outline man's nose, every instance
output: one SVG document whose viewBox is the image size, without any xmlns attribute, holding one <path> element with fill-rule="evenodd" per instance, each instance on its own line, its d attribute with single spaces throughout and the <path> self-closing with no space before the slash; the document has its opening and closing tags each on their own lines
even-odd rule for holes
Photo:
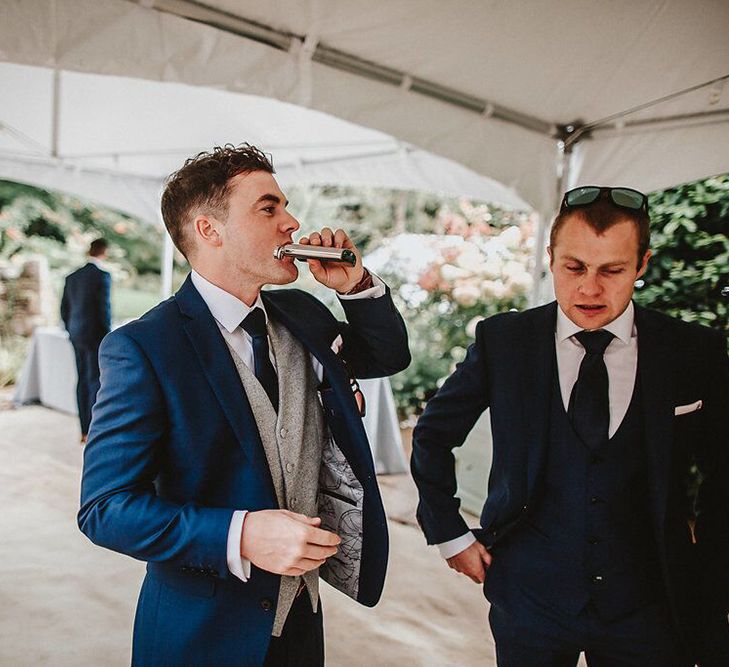
<svg viewBox="0 0 729 667">
<path fill-rule="evenodd" d="M 588 273 L 583 278 L 578 288 L 580 293 L 586 296 L 593 297 L 601 294 L 602 288 L 599 280 L 599 276 L 595 273 Z"/>
<path fill-rule="evenodd" d="M 300 224 L 296 218 L 291 214 L 287 212 L 287 216 L 286 221 L 284 224 L 284 230 L 288 232 L 295 232 L 300 228 Z"/>
</svg>

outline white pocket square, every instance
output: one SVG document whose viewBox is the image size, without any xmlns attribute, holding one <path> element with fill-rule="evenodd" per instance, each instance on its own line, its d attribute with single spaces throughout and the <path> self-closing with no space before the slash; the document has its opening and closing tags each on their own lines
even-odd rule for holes
<svg viewBox="0 0 729 667">
<path fill-rule="evenodd" d="M 692 403 L 684 405 L 676 406 L 674 410 L 674 415 L 677 416 L 686 414 L 691 413 L 697 411 L 701 409 L 703 405 L 703 400 L 698 400 Z"/>
</svg>

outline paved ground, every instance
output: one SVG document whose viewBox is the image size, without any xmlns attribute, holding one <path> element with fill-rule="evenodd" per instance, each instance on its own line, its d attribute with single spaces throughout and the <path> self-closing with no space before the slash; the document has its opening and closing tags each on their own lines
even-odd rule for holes
<svg viewBox="0 0 729 667">
<path fill-rule="evenodd" d="M 95 547 L 82 536 L 75 524 L 82 451 L 77 442 L 76 418 L 39 407 L 28 407 L 17 410 L 0 410 L 0 665 L 16 667 L 35 665 L 110 667 L 128 665 L 133 611 L 144 565 L 130 559 Z M 362 608 L 324 584 L 322 593 L 327 639 L 327 663 L 330 667 L 451 666 L 494 665 L 493 644 L 486 623 L 487 607 L 479 587 L 449 571 L 435 551 L 426 547 L 419 530 L 412 525 L 415 491 L 407 475 L 380 477 L 390 522 L 391 542 L 390 568 L 382 602 L 374 609 Z"/>
</svg>

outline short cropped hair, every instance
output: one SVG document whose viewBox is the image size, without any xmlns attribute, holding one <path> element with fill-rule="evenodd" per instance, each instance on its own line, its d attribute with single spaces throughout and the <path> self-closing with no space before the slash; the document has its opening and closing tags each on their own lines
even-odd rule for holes
<svg viewBox="0 0 729 667">
<path fill-rule="evenodd" d="M 103 238 L 97 238 L 90 243 L 88 254 L 92 257 L 98 257 L 104 254 L 108 247 L 108 242 Z"/>
<path fill-rule="evenodd" d="M 187 259 L 193 248 L 193 238 L 190 232 L 191 224 L 195 216 L 201 213 L 223 218 L 227 216 L 230 191 L 230 179 L 240 174 L 261 171 L 275 173 L 271 159 L 259 149 L 247 143 L 237 146 L 228 143 L 222 147 L 215 147 L 211 152 L 202 152 L 187 160 L 182 167 L 168 177 L 161 201 L 161 209 L 163 220 L 173 243 Z"/>
<path fill-rule="evenodd" d="M 602 197 L 589 205 L 563 209 L 556 217 L 552 225 L 550 233 L 550 247 L 555 248 L 559 231 L 567 220 L 572 217 L 579 219 L 589 225 L 597 234 L 601 234 L 614 225 L 627 220 L 635 225 L 638 237 L 637 268 L 641 267 L 643 258 L 650 245 L 650 217 L 644 210 L 635 210 L 617 206 L 607 199 Z"/>
</svg>

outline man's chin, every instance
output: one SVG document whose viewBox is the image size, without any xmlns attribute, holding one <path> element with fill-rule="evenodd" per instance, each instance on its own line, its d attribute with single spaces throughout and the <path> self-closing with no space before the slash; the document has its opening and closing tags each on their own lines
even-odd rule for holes
<svg viewBox="0 0 729 667">
<path fill-rule="evenodd" d="M 285 269 L 278 272 L 277 276 L 269 281 L 268 284 L 283 285 L 289 284 L 293 282 L 298 278 L 299 272 L 299 268 L 292 262 L 281 268 Z"/>
</svg>

